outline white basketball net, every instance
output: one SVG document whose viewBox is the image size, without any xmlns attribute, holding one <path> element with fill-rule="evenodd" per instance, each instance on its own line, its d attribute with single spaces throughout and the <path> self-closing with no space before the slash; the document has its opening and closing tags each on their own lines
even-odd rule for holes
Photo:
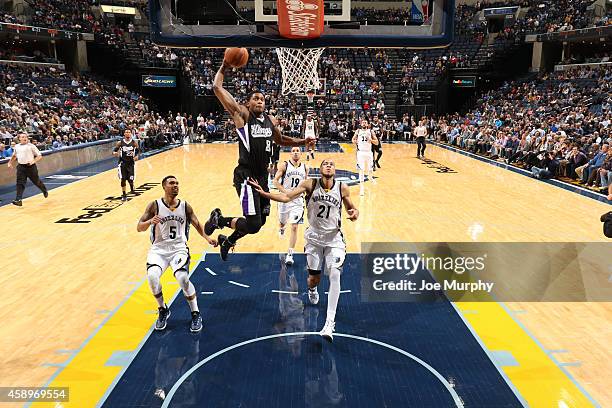
<svg viewBox="0 0 612 408">
<path fill-rule="evenodd" d="M 324 48 L 296 49 L 298 48 L 276 48 L 279 61 L 281 66 L 282 78 L 282 94 L 285 95 L 292 93 L 300 95 L 304 95 L 309 90 L 317 90 L 321 87 L 318 72 L 317 65 Z"/>
</svg>

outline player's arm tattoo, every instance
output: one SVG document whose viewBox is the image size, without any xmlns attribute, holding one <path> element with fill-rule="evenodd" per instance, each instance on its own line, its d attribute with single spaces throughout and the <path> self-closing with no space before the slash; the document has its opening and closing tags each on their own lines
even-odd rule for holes
<svg viewBox="0 0 612 408">
<path fill-rule="evenodd" d="M 344 206 L 349 216 L 349 220 L 353 221 L 357 220 L 359 214 L 359 210 L 355 206 L 352 201 L 350 197 L 350 190 L 347 185 L 343 183 L 341 187 L 341 193 Z"/>
<path fill-rule="evenodd" d="M 156 203 L 151 201 L 146 208 L 144 213 L 139 220 L 137 227 L 137 231 L 140 232 L 146 231 L 151 224 L 150 220 L 156 216 L 156 207 L 155 209 Z"/>
</svg>

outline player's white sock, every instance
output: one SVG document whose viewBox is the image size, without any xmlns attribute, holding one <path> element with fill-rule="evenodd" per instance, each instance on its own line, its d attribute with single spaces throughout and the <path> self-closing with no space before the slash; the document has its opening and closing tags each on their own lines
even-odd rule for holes
<svg viewBox="0 0 612 408">
<path fill-rule="evenodd" d="M 335 320 L 336 311 L 339 299 L 341 287 L 340 282 L 340 276 L 341 274 L 339 268 L 331 268 L 329 276 L 330 282 L 328 297 L 328 302 L 326 320 L 336 321 Z"/>
<path fill-rule="evenodd" d="M 176 278 L 183 291 L 183 293 L 190 307 L 191 311 L 199 311 L 197 303 L 197 294 L 194 285 L 190 281 L 187 272 L 183 270 L 180 270 L 174 274 Z"/>
<path fill-rule="evenodd" d="M 187 294 L 184 290 L 184 294 L 187 301 L 192 312 L 198 312 L 199 310 L 197 302 L 197 294 L 195 288 L 191 282 L 189 284 L 190 286 L 190 290 Z"/>
</svg>

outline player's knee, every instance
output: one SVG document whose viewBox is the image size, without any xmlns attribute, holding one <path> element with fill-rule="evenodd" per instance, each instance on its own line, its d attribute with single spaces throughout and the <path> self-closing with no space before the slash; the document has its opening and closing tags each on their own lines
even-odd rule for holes
<svg viewBox="0 0 612 408">
<path fill-rule="evenodd" d="M 181 269 L 175 273 L 175 277 L 177 281 L 182 289 L 185 289 L 189 287 L 189 278 L 188 274 L 185 270 Z"/>
<path fill-rule="evenodd" d="M 291 223 L 291 228 L 292 232 L 297 232 L 298 228 L 298 224 L 296 223 L 292 224 Z"/>
<path fill-rule="evenodd" d="M 256 234 L 260 230 L 262 226 L 262 222 L 260 217 L 258 216 L 248 216 L 246 222 L 247 232 L 250 234 Z"/>
<path fill-rule="evenodd" d="M 152 290 L 153 289 L 158 289 L 160 285 L 160 278 L 162 274 L 161 267 L 157 266 L 159 265 L 148 264 L 147 267 L 147 279 Z"/>
<path fill-rule="evenodd" d="M 340 282 L 341 271 L 340 268 L 336 267 L 330 267 L 328 270 L 330 282 Z"/>
</svg>

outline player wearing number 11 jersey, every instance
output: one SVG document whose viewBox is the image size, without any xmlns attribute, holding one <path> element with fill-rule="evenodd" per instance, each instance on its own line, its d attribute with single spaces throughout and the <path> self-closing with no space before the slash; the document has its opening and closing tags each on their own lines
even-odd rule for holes
<svg viewBox="0 0 612 408">
<path fill-rule="evenodd" d="M 308 143 L 313 144 L 316 140 L 297 139 L 285 136 L 279 131 L 277 119 L 265 113 L 265 98 L 262 92 L 254 91 L 249 94 L 246 101 L 246 106 L 238 104 L 234 98 L 223 86 L 225 71 L 230 67 L 224 62 L 214 78 L 213 90 L 218 99 L 230 115 L 236 127 L 239 141 L 239 156 L 238 165 L 234 171 L 233 183 L 240 198 L 240 204 L 243 212 L 242 217 L 227 217 L 223 216 L 220 209 L 213 210 L 205 226 L 206 235 L 211 235 L 216 229 L 228 227 L 235 230 L 228 238 L 224 235 L 218 235 L 221 258 L 226 261 L 230 249 L 236 244 L 237 240 L 248 234 L 256 234 L 265 223 L 267 217 L 270 213 L 270 203 L 268 199 L 262 196 L 248 184 L 248 178 L 254 178 L 267 192 L 268 168 L 272 154 L 272 141 L 280 146 L 302 146 Z"/>
<path fill-rule="evenodd" d="M 328 159 L 323 161 L 320 167 L 321 179 L 308 179 L 300 183 L 299 186 L 288 192 L 279 194 L 272 194 L 264 190 L 256 180 L 251 179 L 250 183 L 257 192 L 262 196 L 275 201 L 287 203 L 304 194 L 306 195 L 306 206 L 309 225 L 305 233 L 305 251 L 307 259 L 309 299 L 312 304 L 317 304 L 319 300 L 317 288 L 320 282 L 323 264 L 330 281 L 328 299 L 326 322 L 320 333 L 324 338 L 331 342 L 335 328 L 335 316 L 340 293 L 340 277 L 346 253 L 346 246 L 341 229 L 341 210 L 344 205 L 348 214 L 348 219 L 354 221 L 358 218 L 359 212 L 350 199 L 350 192 L 347 185 L 335 180 L 335 165 L 332 160 Z"/>
</svg>

